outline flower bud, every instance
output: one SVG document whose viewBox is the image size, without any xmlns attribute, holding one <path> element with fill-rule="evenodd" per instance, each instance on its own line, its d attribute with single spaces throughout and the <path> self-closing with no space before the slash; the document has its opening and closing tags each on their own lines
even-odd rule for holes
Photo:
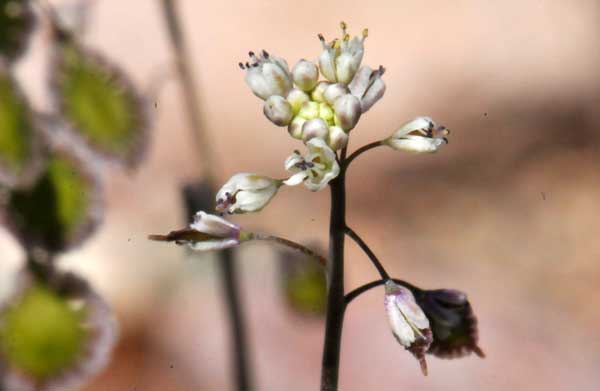
<svg viewBox="0 0 600 391">
<path fill-rule="evenodd" d="M 339 83 L 335 83 L 337 84 L 332 84 L 327 87 L 324 92 L 323 96 L 325 101 L 330 105 L 334 105 L 336 99 L 340 97 L 349 93 L 350 92 L 348 88 L 345 84 Z"/>
<path fill-rule="evenodd" d="M 325 89 L 331 84 L 323 81 L 318 83 L 314 90 L 312 91 L 311 96 L 312 100 L 318 102 L 325 102 L 324 95 Z"/>
<path fill-rule="evenodd" d="M 328 128 L 326 123 L 323 119 L 319 118 L 313 118 L 305 122 L 302 127 L 302 139 L 305 143 L 313 138 L 317 138 L 325 140 L 328 134 Z"/>
<path fill-rule="evenodd" d="M 427 367 L 424 356 L 432 341 L 432 333 L 430 329 L 429 321 L 422 309 L 416 302 L 412 293 L 408 288 L 398 285 L 391 280 L 385 282 L 385 295 L 384 302 L 390 326 L 394 335 L 398 342 L 408 350 L 419 360 L 423 373 L 427 375 Z"/>
<path fill-rule="evenodd" d="M 287 126 L 290 122 L 292 118 L 293 114 L 291 104 L 287 100 L 280 96 L 276 95 L 271 95 L 264 103 L 263 112 L 267 118 L 277 126 Z"/>
<path fill-rule="evenodd" d="M 354 96 L 350 94 L 347 94 L 336 99 L 334 106 L 335 116 L 335 124 L 345 130 L 350 130 L 354 128 L 358 121 L 361 114 L 360 101 Z"/>
<path fill-rule="evenodd" d="M 324 120 L 329 124 L 333 124 L 334 122 L 334 114 L 335 114 L 332 108 L 326 103 L 319 103 L 319 118 L 323 119 Z"/>
<path fill-rule="evenodd" d="M 306 119 L 310 119 L 317 118 L 319 115 L 320 110 L 319 107 L 319 103 L 317 102 L 309 101 L 304 103 L 303 103 L 298 113 L 298 117 L 299 116 Z"/>
<path fill-rule="evenodd" d="M 361 109 L 362 113 L 368 111 L 384 94 L 386 87 L 381 77 L 386 70 L 380 66 L 378 70 L 374 71 L 370 68 L 364 65 L 358 72 L 350 84 L 349 88 L 352 94 L 360 99 L 361 103 Z"/>
<path fill-rule="evenodd" d="M 257 212 L 263 209 L 275 195 L 278 189 L 282 185 L 282 181 L 259 175 L 247 173 L 239 173 L 231 177 L 223 186 L 216 195 L 216 210 L 220 212 L 237 213 Z"/>
<path fill-rule="evenodd" d="M 318 81 L 319 75 L 318 69 L 316 65 L 310 61 L 304 60 L 300 60 L 294 67 L 292 71 L 292 75 L 293 81 L 298 88 L 304 91 L 311 91 L 316 85 Z"/>
<path fill-rule="evenodd" d="M 364 66 L 359 69 L 351 83 L 347 86 L 352 94 L 360 99 L 362 98 L 366 91 L 369 86 L 371 77 L 373 70 L 368 66 Z"/>
<path fill-rule="evenodd" d="M 349 139 L 348 135 L 343 129 L 338 126 L 329 126 L 329 132 L 328 145 L 335 151 L 346 147 Z"/>
<path fill-rule="evenodd" d="M 200 211 L 194 216 L 194 220 L 188 229 L 184 229 L 173 231 L 166 235 L 150 235 L 149 239 L 153 240 L 175 242 L 180 245 L 187 244 L 192 250 L 201 251 L 219 250 L 236 246 L 240 244 L 242 240 L 246 240 L 249 234 L 242 232 L 239 225 L 230 222 L 218 216 L 217 216 Z"/>
<path fill-rule="evenodd" d="M 336 73 L 337 81 L 346 84 L 350 83 L 360 66 L 364 52 L 364 45 L 363 47 L 364 38 L 355 37 L 350 41 L 342 40 L 341 53 L 336 59 Z"/>
<path fill-rule="evenodd" d="M 295 116 L 292 120 L 288 126 L 288 132 L 293 138 L 298 139 L 302 139 L 302 127 L 307 120 L 304 118 L 299 116 Z"/>
<path fill-rule="evenodd" d="M 257 56 L 252 52 L 249 53 L 252 63 L 240 64 L 241 69 L 246 70 L 245 81 L 255 95 L 264 100 L 273 95 L 286 96 L 289 91 L 292 87 L 292 82 L 287 63 L 283 59 L 271 56 L 263 50 L 262 55 Z"/>
<path fill-rule="evenodd" d="M 291 104 L 292 110 L 294 115 L 297 115 L 301 107 L 304 102 L 309 102 L 310 98 L 307 93 L 298 89 L 294 88 L 288 94 L 286 100 Z"/>
<path fill-rule="evenodd" d="M 402 126 L 391 136 L 387 139 L 383 141 L 383 143 L 397 150 L 405 151 L 415 153 L 432 153 L 437 151 L 442 145 L 449 143 L 446 137 L 450 132 L 443 126 L 436 127 L 435 121 L 428 117 L 419 117 Z"/>
<path fill-rule="evenodd" d="M 367 111 L 384 95 L 386 88 L 385 84 L 381 78 L 377 77 L 370 86 L 361 100 L 361 110 L 363 114 Z"/>
</svg>

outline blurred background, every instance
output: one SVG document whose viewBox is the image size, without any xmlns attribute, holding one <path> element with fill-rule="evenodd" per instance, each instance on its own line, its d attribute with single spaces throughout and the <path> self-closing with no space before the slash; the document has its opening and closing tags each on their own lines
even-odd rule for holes
<svg viewBox="0 0 600 391">
<path fill-rule="evenodd" d="M 428 115 L 451 129 L 450 144 L 435 155 L 408 155 L 381 148 L 368 152 L 355 162 L 348 175 L 348 222 L 367 241 L 392 274 L 424 288 L 454 288 L 466 291 L 480 322 L 480 345 L 487 355 L 485 361 L 473 356 L 451 361 L 429 357 L 429 377 L 423 377 L 414 358 L 395 342 L 385 317 L 382 288 L 374 289 L 350 305 L 344 325 L 340 380 L 340 390 L 506 390 L 596 390 L 600 381 L 600 311 L 600 220 L 600 4 L 596 1 L 432 1 L 317 2 L 237 1 L 201 2 L 180 0 L 179 5 L 194 62 L 204 127 L 217 160 L 214 169 L 221 183 L 237 172 L 254 172 L 281 178 L 284 159 L 300 144 L 263 118 L 261 102 L 246 87 L 237 62 L 246 60 L 247 50 L 265 50 L 287 59 L 291 66 L 301 58 L 315 60 L 321 48 L 317 32 L 329 39 L 338 35 L 339 20 L 345 20 L 352 34 L 369 27 L 363 64 L 386 66 L 386 94 L 352 133 L 350 150 L 386 136 L 417 115 Z M 197 176 L 200 166 L 176 82 L 170 81 L 155 101 L 153 138 L 146 159 L 134 174 L 115 170 L 107 176 L 107 209 L 96 236 L 62 257 L 60 264 L 85 276 L 112 305 L 121 325 L 121 337 L 112 364 L 84 390 L 230 390 L 227 320 L 214 255 L 190 256 L 183 248 L 147 241 L 146 234 L 166 232 L 186 225 L 179 188 Z M 244 309 L 248 320 L 250 348 L 257 390 L 313 390 L 319 387 L 324 320 L 298 315 L 289 309 L 280 289 L 277 247 L 250 243 L 238 251 Z M 125 69 L 141 88 L 168 65 L 171 58 L 159 1 L 142 0 L 97 0 L 85 40 Z M 239 224 L 299 241 L 327 242 L 329 191 L 312 193 L 300 187 L 283 189 L 262 213 L 233 217 Z M 47 105 L 44 81 L 47 34 L 37 34 L 26 57 L 18 64 L 18 76 L 39 108 Z M 353 243 L 347 242 L 347 290 L 378 278 L 375 269 Z M 0 226 L 0 276 L 4 281 L 22 264 L 23 252 L 9 232 Z"/>
</svg>

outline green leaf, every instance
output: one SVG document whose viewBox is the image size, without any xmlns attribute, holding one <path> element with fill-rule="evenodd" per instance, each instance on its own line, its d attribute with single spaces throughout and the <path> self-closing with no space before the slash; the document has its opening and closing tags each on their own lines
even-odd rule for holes
<svg viewBox="0 0 600 391">
<path fill-rule="evenodd" d="M 103 155 L 117 160 L 131 166 L 138 162 L 145 146 L 146 128 L 144 106 L 133 86 L 121 71 L 109 64 L 98 55 L 83 49 L 70 40 L 57 45 L 56 61 L 53 73 L 53 88 L 61 113 L 72 127 L 72 131 L 82 137 L 89 147 Z"/>
<path fill-rule="evenodd" d="M 16 82 L 7 70 L 0 66 L 0 183 L 10 186 L 26 183 L 30 181 L 38 168 L 42 155 L 39 133 L 35 128 L 30 110 Z"/>
<path fill-rule="evenodd" d="M 6 210 L 9 224 L 28 252 L 36 247 L 40 247 L 51 252 L 62 251 L 79 243 L 90 234 L 97 222 L 98 216 L 100 194 L 99 181 L 91 172 L 84 171 L 82 163 L 65 154 L 57 154 L 49 159 L 45 170 L 32 187 L 27 189 L 14 190 L 9 194 Z"/>
<path fill-rule="evenodd" d="M 87 332 L 84 326 L 85 311 L 73 306 L 68 300 L 40 284 L 35 284 L 27 289 L 19 298 L 16 303 L 12 303 L 0 317 L 0 348 L 9 366 L 32 377 L 38 381 L 43 381 L 48 378 L 59 375 L 63 371 L 72 367 L 83 354 L 87 337 Z"/>
<path fill-rule="evenodd" d="M 34 24 L 34 17 L 30 6 L 30 2 L 26 0 L 0 0 L 0 56 L 10 62 L 16 60 L 23 52 L 27 45 L 28 39 Z"/>
<path fill-rule="evenodd" d="M 282 286 L 286 300 L 291 309 L 302 315 L 315 316 L 322 316 L 325 314 L 327 293 L 327 286 L 325 270 L 316 260 L 303 254 L 288 252 L 281 252 L 280 259 L 282 274 Z"/>
</svg>

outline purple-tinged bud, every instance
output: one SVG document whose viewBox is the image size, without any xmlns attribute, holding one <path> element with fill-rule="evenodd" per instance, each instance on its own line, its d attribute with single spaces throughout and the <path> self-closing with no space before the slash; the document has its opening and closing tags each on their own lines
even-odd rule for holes
<svg viewBox="0 0 600 391">
<path fill-rule="evenodd" d="M 288 133 L 294 138 L 299 140 L 302 139 L 302 128 L 304 124 L 307 120 L 304 118 L 299 116 L 295 116 L 292 120 L 288 126 Z"/>
<path fill-rule="evenodd" d="M 267 118 L 277 126 L 287 126 L 290 122 L 292 118 L 293 114 L 292 107 L 288 101 L 282 97 L 277 95 L 274 95 L 267 98 L 264 103 L 263 112 Z"/>
<path fill-rule="evenodd" d="M 314 138 L 318 138 L 324 140 L 328 137 L 328 128 L 327 124 L 323 119 L 319 118 L 315 118 L 307 121 L 303 124 L 302 131 L 302 139 L 305 143 Z"/>
<path fill-rule="evenodd" d="M 360 102 L 358 98 L 350 94 L 347 94 L 336 99 L 334 106 L 335 116 L 335 124 L 343 129 L 347 131 L 352 129 L 356 126 L 361 114 Z"/>
<path fill-rule="evenodd" d="M 329 132 L 328 145 L 335 151 L 346 147 L 349 139 L 348 135 L 343 129 L 338 126 L 329 126 Z"/>
<path fill-rule="evenodd" d="M 318 81 L 319 76 L 319 72 L 317 66 L 313 63 L 309 61 L 305 60 L 300 60 L 294 67 L 292 71 L 292 76 L 294 84 L 300 89 L 307 92 L 312 90 L 316 85 Z"/>
<path fill-rule="evenodd" d="M 338 98 L 349 93 L 350 92 L 348 88 L 345 84 L 340 83 L 336 83 L 328 86 L 325 90 L 323 95 L 324 99 L 328 104 L 333 105 Z"/>
<path fill-rule="evenodd" d="M 245 78 L 246 82 L 256 96 L 264 100 L 273 95 L 286 96 L 292 86 L 291 76 L 287 64 L 283 59 L 272 56 L 269 56 L 265 51 L 262 55 L 257 56 L 252 52 L 249 53 L 252 63 L 245 66 L 241 69 L 247 70 Z"/>
</svg>

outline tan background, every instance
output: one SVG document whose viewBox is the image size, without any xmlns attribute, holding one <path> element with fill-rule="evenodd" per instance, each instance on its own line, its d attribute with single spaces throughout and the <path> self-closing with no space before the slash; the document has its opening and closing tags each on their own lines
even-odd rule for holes
<svg viewBox="0 0 600 391">
<path fill-rule="evenodd" d="M 481 345 L 489 357 L 483 361 L 471 356 L 454 362 L 429 358 L 430 376 L 423 379 L 413 358 L 394 342 L 384 316 L 381 288 L 361 297 L 346 313 L 341 366 L 341 390 L 596 390 L 600 381 L 599 299 L 600 259 L 599 105 L 600 101 L 600 4 L 596 1 L 360 1 L 230 1 L 204 2 L 180 1 L 196 71 L 205 128 L 218 161 L 213 164 L 222 181 L 240 170 L 282 177 L 284 159 L 299 144 L 263 118 L 261 102 L 248 91 L 237 64 L 249 51 L 264 48 L 293 62 L 301 58 L 315 59 L 320 48 L 316 33 L 333 37 L 342 18 L 354 33 L 369 26 L 364 63 L 385 66 L 386 96 L 361 121 L 352 138 L 351 149 L 389 134 L 400 124 L 418 115 L 428 115 L 452 129 L 449 146 L 434 156 L 409 156 L 383 149 L 372 151 L 355 162 L 349 176 L 349 223 L 362 234 L 394 275 L 428 288 L 451 287 L 467 291 L 480 320 Z M 187 258 L 182 248 L 147 242 L 147 233 L 167 231 L 183 225 L 178 186 L 195 177 L 199 167 L 175 83 L 169 83 L 158 98 L 151 148 L 143 165 L 132 176 L 113 169 L 106 174 L 108 207 L 103 226 L 83 247 L 66 255 L 61 263 L 87 276 L 118 311 L 123 337 L 112 366 L 85 390 L 221 390 L 228 389 L 226 324 L 213 257 Z M 280 297 L 272 247 L 250 244 L 241 251 L 244 303 L 249 318 L 252 355 L 259 390 L 315 390 L 319 384 L 323 322 L 300 318 L 287 310 Z M 85 41 L 124 67 L 142 88 L 170 62 L 158 1 L 140 0 L 99 0 Z M 238 217 L 235 221 L 297 240 L 327 239 L 328 191 L 313 194 L 300 187 L 283 190 L 262 214 Z M 42 108 L 46 104 L 42 71 L 46 37 L 42 32 L 32 47 L 32 55 L 18 72 Z M 355 287 L 378 276 L 354 245 L 348 244 L 347 287 Z M 19 264 L 22 253 L 6 231 L 0 230 L 1 272 L 5 281 Z"/>
</svg>

